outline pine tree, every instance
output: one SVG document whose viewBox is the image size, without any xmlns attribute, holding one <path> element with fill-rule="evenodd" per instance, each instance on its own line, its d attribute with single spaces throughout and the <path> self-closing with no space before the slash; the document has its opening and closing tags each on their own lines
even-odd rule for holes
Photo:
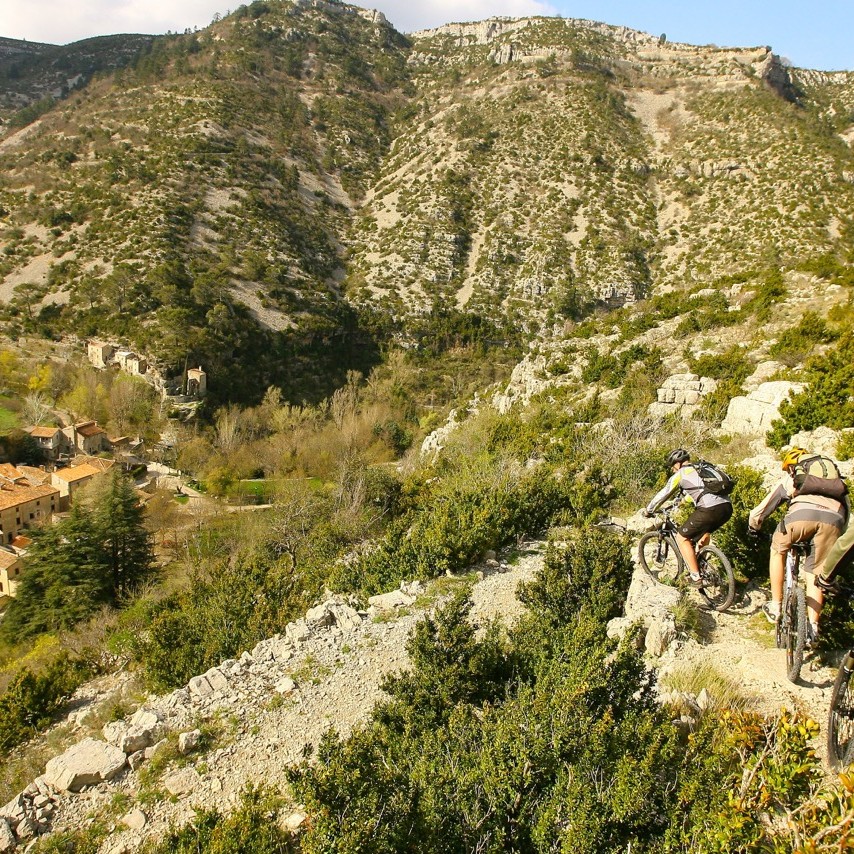
<svg viewBox="0 0 854 854">
<path fill-rule="evenodd" d="M 53 526 L 47 526 L 33 532 L 34 541 L 25 559 L 25 567 L 16 598 L 11 601 L 2 625 L 2 635 L 11 642 L 45 632 L 69 628 L 104 605 L 116 605 L 154 571 L 154 561 L 149 534 L 143 526 L 143 510 L 131 482 L 118 470 L 108 475 L 81 500 L 76 501 L 68 518 Z"/>
<path fill-rule="evenodd" d="M 96 499 L 93 510 L 94 521 L 104 552 L 104 557 L 111 582 L 112 600 L 117 601 L 130 592 L 152 573 L 154 561 L 150 535 L 143 525 L 144 510 L 130 480 L 119 471 L 115 469 L 108 477 L 104 489 Z"/>
</svg>

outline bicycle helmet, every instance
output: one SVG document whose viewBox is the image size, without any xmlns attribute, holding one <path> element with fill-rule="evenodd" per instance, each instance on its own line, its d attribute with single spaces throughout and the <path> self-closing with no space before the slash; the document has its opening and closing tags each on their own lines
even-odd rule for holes
<svg viewBox="0 0 854 854">
<path fill-rule="evenodd" d="M 809 452 L 804 448 L 797 446 L 791 446 L 784 451 L 782 458 L 782 468 L 785 472 L 789 467 L 796 465 L 800 458 L 809 454 Z"/>
<path fill-rule="evenodd" d="M 686 450 L 679 448 L 681 449 L 676 449 L 670 452 L 667 457 L 667 465 L 670 467 L 677 463 L 684 463 L 690 459 L 690 455 Z"/>
</svg>

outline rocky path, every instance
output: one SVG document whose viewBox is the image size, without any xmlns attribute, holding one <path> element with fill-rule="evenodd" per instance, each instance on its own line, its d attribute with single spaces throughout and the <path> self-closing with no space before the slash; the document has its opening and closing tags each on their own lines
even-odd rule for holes
<svg viewBox="0 0 854 854">
<path fill-rule="evenodd" d="M 84 827 L 95 817 L 112 830 L 100 849 L 103 854 L 128 854 L 139 849 L 140 845 L 192 820 L 196 807 L 230 810 L 248 784 L 264 783 L 286 792 L 286 769 L 317 745 L 324 732 L 332 726 L 342 737 L 368 718 L 375 703 L 383 697 L 380 686 L 385 676 L 408 667 L 406 641 L 415 623 L 457 586 L 472 583 L 470 578 L 441 579 L 426 589 L 394 594 L 403 607 L 372 608 L 370 614 L 359 614 L 339 600 L 314 609 L 285 635 L 265 641 L 236 661 L 226 662 L 167 697 L 152 697 L 143 705 L 173 734 L 157 745 L 135 752 L 127 740 L 134 734 L 125 723 L 115 724 L 118 737 L 110 739 L 130 755 L 131 769 L 79 793 L 31 792 L 31 800 L 51 801 L 50 827 L 54 832 Z M 775 714 L 784 706 L 808 713 L 824 727 L 834 673 L 833 669 L 804 667 L 802 684 L 794 685 L 785 678 L 783 652 L 774 648 L 771 629 L 758 612 L 765 594 L 753 589 L 727 615 L 708 615 L 703 642 L 678 636 L 653 663 L 664 677 L 676 670 L 709 664 L 736 682 L 753 706 L 767 714 Z M 541 542 L 530 546 L 513 565 L 491 561 L 476 569 L 471 617 L 480 624 L 496 617 L 510 624 L 523 609 L 514 594 L 520 580 L 532 578 L 544 559 Z M 209 741 L 181 755 L 175 735 L 200 728 Z M 645 574 L 638 570 L 633 585 L 650 590 Z M 296 804 L 290 820 L 297 826 L 302 817 Z M 816 750 L 824 752 L 824 732 L 817 739 Z"/>
<path fill-rule="evenodd" d="M 264 783 L 285 791 L 285 771 L 319 741 L 330 726 L 343 736 L 368 718 L 375 703 L 383 696 L 379 686 L 386 676 L 408 667 L 406 641 L 414 625 L 446 594 L 469 579 L 444 579 L 418 597 L 415 604 L 398 610 L 379 611 L 361 620 L 314 628 L 304 641 L 280 645 L 266 641 L 241 663 L 225 664 L 218 669 L 229 677 L 214 691 L 203 698 L 186 689 L 144 704 L 161 715 L 171 730 L 187 731 L 201 725 L 218 733 L 212 750 L 191 752 L 184 758 L 168 743 L 159 760 L 157 754 L 111 781 L 57 799 L 51 825 L 54 831 L 85 827 L 87 814 L 106 816 L 113 831 L 101 848 L 102 854 L 123 854 L 136 851 L 145 840 L 162 836 L 170 828 L 193 820 L 195 807 L 208 807 L 226 811 L 238 801 L 247 784 Z M 533 544 L 514 565 L 492 561 L 476 569 L 472 616 L 479 624 L 496 617 L 510 623 L 522 609 L 514 595 L 518 581 L 532 577 L 542 560 L 541 544 Z M 166 755 L 171 760 L 152 782 L 151 771 Z M 293 822 L 301 818 L 295 807 Z"/>
</svg>

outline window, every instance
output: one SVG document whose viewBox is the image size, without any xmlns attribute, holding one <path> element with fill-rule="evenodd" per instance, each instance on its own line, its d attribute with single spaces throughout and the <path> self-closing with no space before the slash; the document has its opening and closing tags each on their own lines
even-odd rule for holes
<svg viewBox="0 0 854 854">
<path fill-rule="evenodd" d="M 14 575 L 17 576 L 19 575 L 20 571 L 20 567 L 16 565 L 15 568 Z"/>
</svg>

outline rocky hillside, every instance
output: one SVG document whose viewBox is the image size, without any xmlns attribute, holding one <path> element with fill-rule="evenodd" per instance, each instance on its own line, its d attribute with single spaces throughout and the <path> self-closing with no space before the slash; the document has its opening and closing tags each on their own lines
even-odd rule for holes
<svg viewBox="0 0 854 854">
<path fill-rule="evenodd" d="M 202 360 L 218 378 L 220 396 L 255 400 L 271 382 L 310 400 L 340 382 L 347 367 L 367 367 L 374 351 L 369 337 L 412 332 L 411 318 L 433 307 L 454 308 L 534 333 L 549 324 L 668 290 L 751 281 L 769 269 L 811 267 L 846 276 L 854 217 L 854 75 L 789 69 L 766 47 L 726 49 L 675 44 L 629 29 L 570 19 L 500 19 L 401 36 L 380 15 L 337 3 L 273 0 L 251 5 L 197 33 L 155 39 L 125 70 L 98 77 L 20 130 L 7 126 L 2 144 L 0 301 L 9 330 L 56 334 L 121 336 L 167 366 Z M 41 48 L 17 63 L 23 72 L 51 54 Z M 238 384 L 228 378 L 246 361 L 254 370 Z M 1 86 L 7 98 L 15 97 L 17 83 L 6 74 Z M 381 322 L 364 316 L 377 307 Z"/>
</svg>

